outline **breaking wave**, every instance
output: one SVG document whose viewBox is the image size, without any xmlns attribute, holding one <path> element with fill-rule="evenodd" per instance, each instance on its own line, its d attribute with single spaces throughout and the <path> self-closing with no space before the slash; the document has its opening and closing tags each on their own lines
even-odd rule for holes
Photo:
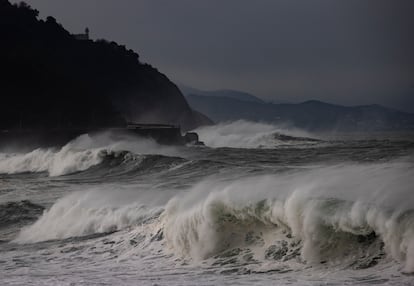
<svg viewBox="0 0 414 286">
<path fill-rule="evenodd" d="M 75 192 L 59 200 L 48 210 L 32 225 L 22 230 L 14 242 L 33 242 L 83 236 L 98 233 L 114 232 L 129 226 L 138 224 L 159 214 L 160 209 L 156 208 L 150 209 L 139 202 L 135 202 L 130 204 L 126 203 L 127 198 L 119 200 L 116 194 L 107 192 L 89 191 L 87 192 Z"/>
<path fill-rule="evenodd" d="M 150 139 L 138 139 L 127 136 L 112 138 L 110 133 L 104 133 L 92 137 L 88 135 L 83 135 L 65 145 L 60 149 L 48 148 L 50 149 L 37 149 L 27 153 L 0 153 L 0 174 L 37 173 L 42 172 L 46 172 L 51 176 L 59 176 L 87 170 L 92 167 L 111 159 L 130 159 L 133 157 L 137 158 L 140 156 L 132 154 L 149 154 L 153 153 L 160 154 L 177 154 L 173 147 L 162 147 Z"/>
<path fill-rule="evenodd" d="M 372 165 L 342 165 L 275 175 L 252 177 L 230 182 L 221 182 L 213 177 L 190 188 L 176 193 L 139 190 L 139 195 L 115 190 L 111 192 L 90 191 L 74 193 L 58 201 L 33 225 L 23 229 L 15 241 L 23 243 L 88 235 L 94 233 L 113 231 L 134 227 L 140 224 L 157 224 L 159 236 L 165 243 L 163 251 L 172 251 L 175 255 L 196 260 L 213 259 L 214 263 L 226 263 L 264 261 L 277 261 L 281 263 L 292 260 L 304 264 L 325 263 L 329 264 L 342 263 L 355 268 L 364 268 L 373 266 L 386 257 L 401 262 L 407 272 L 414 272 L 414 199 L 411 195 L 414 178 L 414 170 L 404 162 Z"/>
<path fill-rule="evenodd" d="M 295 130 L 286 130 L 270 124 L 252 122 L 241 120 L 237 121 L 217 124 L 217 125 L 201 127 L 195 130 L 199 134 L 200 138 L 207 146 L 212 147 L 252 148 L 273 148 L 283 146 L 293 146 L 291 145 L 304 146 L 314 145 L 322 141 L 310 137 L 306 132 Z"/>
<path fill-rule="evenodd" d="M 0 173 L 14 174 L 18 173 L 35 172 L 48 172 L 50 176 L 59 176 L 85 170 L 102 162 L 102 161 L 106 153 L 103 149 L 81 150 L 72 150 L 67 145 L 57 152 L 51 149 L 46 150 L 38 149 L 25 154 L 19 154 L 3 155 L 0 159 Z"/>
<path fill-rule="evenodd" d="M 169 244 L 176 253 L 198 259 L 205 259 L 233 249 L 253 248 L 260 244 L 259 253 L 254 254 L 260 259 L 272 256 L 282 261 L 295 257 L 306 263 L 317 263 L 350 260 L 362 267 L 372 265 L 386 253 L 396 260 L 405 264 L 405 271 L 414 272 L 414 200 L 410 195 L 414 174 L 413 169 L 407 171 L 406 166 L 375 165 L 377 166 L 340 166 L 276 177 L 271 176 L 251 178 L 227 184 L 211 187 L 211 183 L 204 183 L 195 187 L 197 195 L 183 199 L 176 198 L 170 201 L 163 216 L 165 220 L 165 235 Z"/>
</svg>

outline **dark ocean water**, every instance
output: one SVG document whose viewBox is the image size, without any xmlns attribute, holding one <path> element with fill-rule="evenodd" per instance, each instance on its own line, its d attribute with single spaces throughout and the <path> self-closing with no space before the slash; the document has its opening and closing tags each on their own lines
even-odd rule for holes
<svg viewBox="0 0 414 286">
<path fill-rule="evenodd" d="M 93 137 L 83 135 L 59 149 L 13 150 L 13 146 L 0 153 L 0 285 L 374 285 L 414 285 L 414 187 L 414 139 L 410 134 L 320 135 L 280 129 L 270 125 L 245 122 L 236 122 L 197 130 L 207 146 L 165 147 L 145 139 L 127 138 L 113 140 L 109 133 Z"/>
</svg>

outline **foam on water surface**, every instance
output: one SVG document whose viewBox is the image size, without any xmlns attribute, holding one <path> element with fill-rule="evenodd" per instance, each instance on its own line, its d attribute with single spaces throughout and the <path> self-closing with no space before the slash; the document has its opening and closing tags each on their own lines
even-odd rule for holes
<svg viewBox="0 0 414 286">
<path fill-rule="evenodd" d="M 344 141 L 339 144 L 320 144 L 312 135 L 284 131 L 273 126 L 238 122 L 212 127 L 200 136 L 212 135 L 209 141 L 201 137 L 211 147 L 234 147 L 238 148 L 177 148 L 160 146 L 151 141 L 126 138 L 114 138 L 107 134 L 96 137 L 83 136 L 58 149 L 40 149 L 25 153 L 2 153 L 0 160 L 0 220 L 0 254 L 1 284 L 76 285 L 105 284 L 132 285 L 205 285 L 218 284 L 241 285 L 353 285 L 358 284 L 411 285 L 414 268 L 414 202 L 411 194 L 414 183 L 414 149 L 411 143 L 389 141 L 355 142 Z M 262 134 L 254 134 L 253 129 L 259 130 Z"/>
</svg>

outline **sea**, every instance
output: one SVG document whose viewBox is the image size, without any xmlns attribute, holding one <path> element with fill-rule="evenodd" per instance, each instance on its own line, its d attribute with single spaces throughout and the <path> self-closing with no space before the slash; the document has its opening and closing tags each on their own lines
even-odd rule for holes
<svg viewBox="0 0 414 286">
<path fill-rule="evenodd" d="M 114 135 L 108 132 L 93 135 L 83 134 L 62 147 L 33 149 L 29 146 L 8 146 L 0 151 L 0 285 L 299 285 L 414 285 L 414 133 L 375 133 L 343 134 L 336 132 L 317 134 L 270 124 L 236 121 L 196 129 L 205 146 L 162 146 L 149 139 Z"/>
</svg>

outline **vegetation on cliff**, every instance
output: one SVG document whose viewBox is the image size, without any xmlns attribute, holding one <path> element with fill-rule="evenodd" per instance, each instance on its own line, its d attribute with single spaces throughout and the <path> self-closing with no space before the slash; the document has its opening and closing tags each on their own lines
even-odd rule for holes
<svg viewBox="0 0 414 286">
<path fill-rule="evenodd" d="M 185 130 L 210 122 L 208 118 L 192 110 L 179 90 L 168 78 L 149 65 L 140 62 L 138 54 L 116 43 L 103 40 L 80 40 L 68 32 L 52 16 L 44 20 L 38 18 L 38 11 L 34 10 L 24 3 L 13 5 L 6 0 L 0 0 L 0 34 L 2 41 L 0 48 L 0 69 L 2 75 L 0 81 L 1 108 L 0 117 L 0 129 L 31 128 L 72 128 L 124 126 L 126 121 L 165 123 L 181 125 Z"/>
</svg>

